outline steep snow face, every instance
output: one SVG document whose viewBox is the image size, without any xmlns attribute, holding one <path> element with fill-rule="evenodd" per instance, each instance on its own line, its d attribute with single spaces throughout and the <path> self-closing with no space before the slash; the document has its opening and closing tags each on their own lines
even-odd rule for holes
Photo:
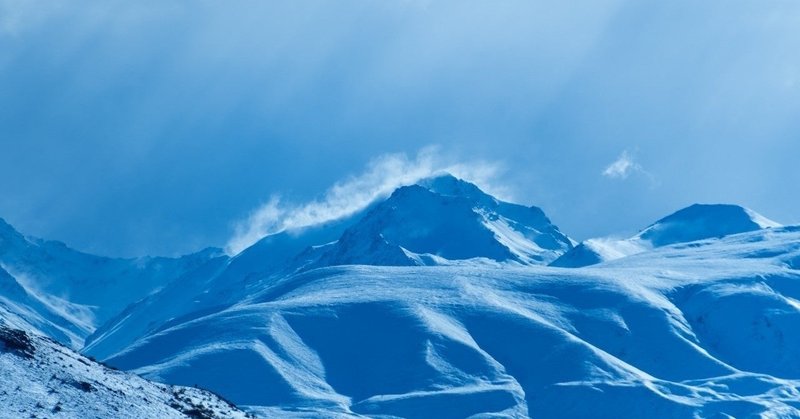
<svg viewBox="0 0 800 419">
<path fill-rule="evenodd" d="M 22 330 L 6 327 L 0 317 L 0 417 L 7 418 L 40 417 L 159 418 L 184 418 L 188 417 L 217 418 L 246 418 L 244 413 L 212 393 L 194 388 L 177 387 L 150 382 L 136 375 L 110 369 L 72 351 L 53 341 Z"/>
<path fill-rule="evenodd" d="M 486 194 L 474 185 L 448 175 L 423 180 L 416 185 L 400 188 L 387 200 L 379 204 L 356 224 L 347 230 L 336 244 L 323 255 L 316 266 L 330 266 L 351 264 L 394 265 L 446 264 L 451 261 L 481 258 L 497 262 L 512 262 L 524 264 L 546 264 L 573 247 L 572 241 L 555 227 L 540 209 L 502 202 Z"/>
<path fill-rule="evenodd" d="M 582 267 L 621 258 L 663 246 L 715 238 L 762 229 L 780 227 L 780 225 L 749 209 L 734 205 L 716 204 L 695 204 L 659 220 L 630 239 L 591 239 L 583 242 L 553 262 L 550 266 L 563 267 Z"/>
<path fill-rule="evenodd" d="M 118 259 L 95 256 L 72 250 L 62 243 L 25 237 L 0 218 L 0 267 L 4 273 L 0 275 L 0 281 L 8 286 L 13 282 L 14 292 L 22 300 L 16 301 L 7 294 L 0 301 L 6 311 L 27 319 L 40 326 L 40 331 L 53 331 L 52 327 L 43 325 L 42 320 L 55 323 L 64 333 L 57 332 L 49 335 L 76 348 L 82 346 L 82 340 L 97 327 L 121 311 L 125 306 L 146 296 L 178 277 L 199 267 L 214 257 L 220 257 L 221 252 L 216 248 L 179 258 L 158 258 Z M 64 325 L 62 319 L 72 324 Z"/>
<path fill-rule="evenodd" d="M 280 279 L 234 305 L 165 326 L 108 359 L 110 363 L 165 382 L 206 386 L 266 417 L 286 416 L 298 411 L 313 415 L 466 417 L 479 414 L 507 417 L 728 417 L 800 417 L 796 401 L 800 395 L 800 328 L 800 272 L 796 269 L 800 254 L 800 227 L 756 231 L 723 238 L 664 247 L 580 271 L 533 266 L 341 267 L 323 268 Z"/>
</svg>

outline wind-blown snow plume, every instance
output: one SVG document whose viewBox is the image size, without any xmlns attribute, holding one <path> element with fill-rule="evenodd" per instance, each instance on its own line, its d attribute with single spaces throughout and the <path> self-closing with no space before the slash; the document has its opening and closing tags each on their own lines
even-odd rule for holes
<svg viewBox="0 0 800 419">
<path fill-rule="evenodd" d="M 428 147 L 420 151 L 413 159 L 402 153 L 383 155 L 371 161 L 362 173 L 348 178 L 335 184 L 327 190 L 321 199 L 298 205 L 283 202 L 278 195 L 271 197 L 268 202 L 252 212 L 248 218 L 235 226 L 235 233 L 226 246 L 226 251 L 232 255 L 236 254 L 268 235 L 290 229 L 307 227 L 348 216 L 364 208 L 377 199 L 387 196 L 398 187 L 415 183 L 421 179 L 445 172 L 480 185 L 495 196 L 508 198 L 509 194 L 507 190 L 492 187 L 490 180 L 497 175 L 500 165 L 481 161 L 464 163 L 455 163 L 446 161 L 435 147 Z"/>
</svg>

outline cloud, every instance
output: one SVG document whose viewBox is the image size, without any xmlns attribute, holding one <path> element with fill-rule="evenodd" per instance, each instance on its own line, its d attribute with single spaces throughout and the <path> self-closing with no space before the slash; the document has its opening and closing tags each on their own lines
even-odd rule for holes
<svg viewBox="0 0 800 419">
<path fill-rule="evenodd" d="M 634 157 L 629 151 L 625 150 L 616 160 L 606 167 L 602 173 L 603 176 L 612 179 L 619 179 L 623 180 L 628 178 L 633 173 L 646 173 L 642 166 L 635 161 Z"/>
<path fill-rule="evenodd" d="M 302 228 L 346 217 L 366 207 L 377 199 L 388 196 L 398 187 L 415 183 L 421 179 L 443 173 L 449 173 L 460 178 L 479 184 L 485 190 L 502 199 L 510 199 L 508 190 L 491 186 L 491 179 L 495 177 L 501 168 L 498 164 L 479 161 L 473 162 L 448 162 L 435 146 L 422 149 L 413 159 L 402 153 L 383 155 L 371 161 L 362 173 L 336 183 L 326 191 L 321 199 L 301 204 L 286 203 L 278 196 L 273 196 L 263 205 L 255 210 L 244 220 L 236 223 L 234 236 L 227 242 L 226 251 L 232 255 L 237 254 L 262 238 L 286 230 Z"/>
</svg>

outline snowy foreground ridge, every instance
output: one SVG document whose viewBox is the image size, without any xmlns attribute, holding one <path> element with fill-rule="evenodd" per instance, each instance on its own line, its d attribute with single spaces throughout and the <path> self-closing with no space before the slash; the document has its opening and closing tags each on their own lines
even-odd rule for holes
<svg viewBox="0 0 800 419">
<path fill-rule="evenodd" d="M 182 418 L 187 416 L 201 418 L 246 418 L 245 414 L 226 401 L 213 394 L 199 389 L 173 386 L 149 382 L 133 374 L 110 369 L 47 338 L 23 331 L 0 326 L 0 396 L 3 402 L 0 413 L 3 418 L 85 417 L 85 413 L 91 413 L 91 417 L 126 418 Z"/>
<path fill-rule="evenodd" d="M 232 258 L 213 248 L 184 258 L 107 259 L 76 252 L 59 243 L 27 238 L 0 221 L 0 417 L 207 417 L 235 417 L 243 414 L 209 392 L 180 386 L 195 386 L 215 392 L 248 413 L 261 417 L 336 417 L 481 418 L 800 417 L 800 226 L 781 226 L 747 209 L 731 205 L 694 205 L 655 222 L 630 239 L 597 239 L 578 244 L 567 237 L 537 208 L 502 202 L 453 177 L 443 176 L 406 187 L 352 216 L 327 224 L 269 236 Z M 92 361 L 89 356 L 121 370 L 116 372 Z"/>
</svg>

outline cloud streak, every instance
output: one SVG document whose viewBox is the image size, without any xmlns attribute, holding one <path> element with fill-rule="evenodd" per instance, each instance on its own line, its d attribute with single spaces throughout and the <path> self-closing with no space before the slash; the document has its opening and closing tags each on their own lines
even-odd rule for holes
<svg viewBox="0 0 800 419">
<path fill-rule="evenodd" d="M 415 183 L 421 179 L 440 174 L 447 173 L 478 184 L 487 191 L 501 198 L 509 199 L 509 191 L 492 186 L 491 180 L 500 172 L 500 164 L 481 161 L 469 162 L 449 162 L 444 158 L 436 147 L 427 147 L 412 158 L 403 153 L 383 155 L 371 161 L 363 172 L 336 183 L 326 191 L 321 199 L 299 204 L 285 202 L 277 195 L 271 197 L 266 203 L 255 210 L 245 219 L 235 224 L 235 233 L 226 246 L 226 251 L 232 255 L 237 254 L 264 237 L 284 231 L 303 228 L 342 218 L 354 214 L 378 199 L 386 197 L 399 187 Z"/>
</svg>

